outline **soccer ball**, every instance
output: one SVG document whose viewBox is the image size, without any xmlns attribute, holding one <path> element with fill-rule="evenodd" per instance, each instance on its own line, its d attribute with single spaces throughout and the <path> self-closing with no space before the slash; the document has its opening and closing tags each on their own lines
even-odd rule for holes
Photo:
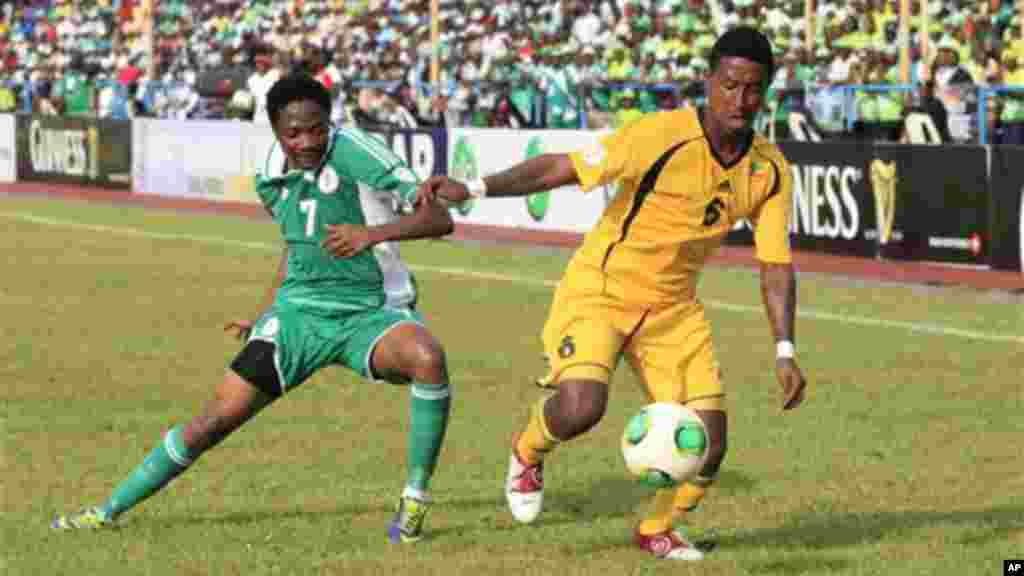
<svg viewBox="0 0 1024 576">
<path fill-rule="evenodd" d="M 705 463 L 707 452 L 707 436 L 704 424 L 696 412 L 680 404 L 670 403 L 653 403 L 644 407 L 628 421 L 622 439 L 622 451 L 627 469 L 644 485 L 656 489 L 675 486 L 697 475 Z"/>
</svg>

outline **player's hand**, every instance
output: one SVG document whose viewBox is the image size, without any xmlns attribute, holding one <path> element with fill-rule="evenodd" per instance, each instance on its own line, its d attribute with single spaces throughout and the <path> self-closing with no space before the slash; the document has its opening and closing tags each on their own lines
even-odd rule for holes
<svg viewBox="0 0 1024 576">
<path fill-rule="evenodd" d="M 347 224 L 327 225 L 328 235 L 321 246 L 336 258 L 349 258 L 370 247 L 372 243 L 369 229 L 364 226 Z"/>
<path fill-rule="evenodd" d="M 458 204 L 470 199 L 471 196 L 467 187 L 463 183 L 444 176 L 432 176 L 423 182 L 419 187 L 417 191 L 417 204 L 424 202 L 434 202 L 440 199 L 445 202 L 453 204 Z"/>
<path fill-rule="evenodd" d="M 246 320 L 235 320 L 224 324 L 224 331 L 232 334 L 232 336 L 239 340 L 247 340 L 253 328 L 254 323 Z"/>
<path fill-rule="evenodd" d="M 793 358 L 784 358 L 776 360 L 776 374 L 783 391 L 783 410 L 790 410 L 796 408 L 803 402 L 805 395 L 806 381 L 800 369 Z"/>
</svg>

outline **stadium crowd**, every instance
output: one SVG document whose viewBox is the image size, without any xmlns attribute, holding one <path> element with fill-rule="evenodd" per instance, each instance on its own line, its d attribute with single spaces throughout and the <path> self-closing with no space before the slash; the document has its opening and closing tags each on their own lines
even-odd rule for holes
<svg viewBox="0 0 1024 576">
<path fill-rule="evenodd" d="M 337 120 L 364 124 L 537 127 L 615 126 L 646 111 L 700 101 L 708 51 L 718 33 L 738 24 L 756 25 L 772 37 L 778 68 L 768 101 L 779 103 L 776 115 L 801 107 L 826 132 L 845 130 L 849 114 L 866 123 L 897 122 L 914 107 L 946 115 L 942 128 L 952 140 L 966 142 L 975 137 L 979 87 L 1024 85 L 1024 38 L 1013 0 L 932 0 L 930 14 L 920 14 L 920 1 L 912 0 L 911 85 L 901 85 L 898 46 L 898 0 L 817 0 L 814 50 L 805 49 L 804 0 L 441 0 L 440 91 L 429 90 L 431 46 L 428 0 L 154 0 L 153 63 L 147 62 L 146 21 L 140 0 L 27 0 L 0 7 L 0 111 L 115 117 L 228 118 L 266 121 L 262 103 L 271 83 L 284 71 L 301 67 L 320 79 L 338 97 Z M 989 100 L 989 140 L 1024 141 L 1012 127 L 1024 123 L 1024 101 L 1011 92 Z M 918 44 L 920 26 L 928 26 L 928 50 Z M 878 89 L 843 91 L 842 86 L 878 85 Z"/>
</svg>

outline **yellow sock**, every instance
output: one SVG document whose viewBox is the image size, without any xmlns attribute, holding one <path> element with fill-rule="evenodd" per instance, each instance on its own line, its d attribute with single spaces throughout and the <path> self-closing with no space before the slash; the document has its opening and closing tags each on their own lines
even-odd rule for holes
<svg viewBox="0 0 1024 576">
<path fill-rule="evenodd" d="M 552 451 L 560 441 L 552 435 L 547 426 L 544 414 L 544 407 L 550 396 L 546 396 L 538 402 L 533 407 L 529 421 L 526 428 L 519 437 L 515 448 L 519 457 L 524 464 L 531 465 L 538 464 L 548 452 Z"/>
<path fill-rule="evenodd" d="M 686 482 L 677 489 L 674 496 L 674 509 L 679 513 L 693 510 L 703 499 L 711 482 L 702 479 L 698 483 L 692 482 Z"/>
<path fill-rule="evenodd" d="M 639 525 L 639 532 L 644 535 L 649 535 L 662 533 L 672 528 L 673 520 L 673 506 L 675 494 L 675 490 L 671 489 L 661 489 L 656 492 L 651 505 L 651 509 L 647 516 Z"/>
</svg>

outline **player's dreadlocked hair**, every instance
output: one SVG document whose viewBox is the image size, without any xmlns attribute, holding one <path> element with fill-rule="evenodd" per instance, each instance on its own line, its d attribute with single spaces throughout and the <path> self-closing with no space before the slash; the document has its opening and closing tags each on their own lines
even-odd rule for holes
<svg viewBox="0 0 1024 576">
<path fill-rule="evenodd" d="M 712 48 L 710 55 L 710 70 L 714 73 L 723 57 L 739 57 L 759 64 L 764 68 L 765 78 L 769 80 L 774 77 L 775 67 L 772 45 L 766 36 L 754 28 L 742 26 L 731 29 L 720 36 Z"/>
<path fill-rule="evenodd" d="M 328 90 L 317 80 L 309 75 L 298 73 L 294 73 L 285 76 L 274 83 L 267 95 L 267 111 L 271 124 L 275 125 L 282 110 L 292 102 L 304 100 L 312 100 L 329 113 L 331 108 L 331 96 Z"/>
</svg>

